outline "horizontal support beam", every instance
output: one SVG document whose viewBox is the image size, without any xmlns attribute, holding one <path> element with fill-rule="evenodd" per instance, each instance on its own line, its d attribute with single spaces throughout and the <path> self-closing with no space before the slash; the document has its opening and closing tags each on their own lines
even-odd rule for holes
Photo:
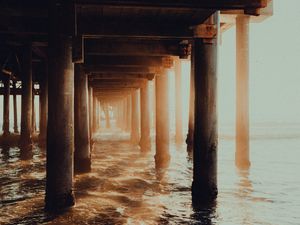
<svg viewBox="0 0 300 225">
<path fill-rule="evenodd" d="M 10 91 L 10 95 L 22 95 L 22 89 L 20 88 L 16 88 L 18 89 L 11 88 Z M 39 95 L 40 93 L 39 89 L 34 89 L 33 93 L 35 94 L 33 95 Z M 0 95 L 4 95 L 4 87 L 0 87 Z"/>
<path fill-rule="evenodd" d="M 168 41 L 158 40 L 154 41 L 146 40 L 126 40 L 96 39 L 85 39 L 85 55 L 122 55 L 131 56 L 129 55 L 136 56 L 162 56 L 175 55 L 173 56 L 179 55 L 179 41 Z"/>
<path fill-rule="evenodd" d="M 153 67 L 158 66 L 162 66 L 163 60 L 162 62 L 162 57 L 156 56 L 148 56 L 150 57 L 142 56 L 89 56 L 85 58 L 85 60 L 84 64 L 87 65 L 111 66 L 122 66 L 126 67 L 145 66 L 149 67 L 149 66 Z"/>
<path fill-rule="evenodd" d="M 178 1 L 170 0 L 101 0 L 103 1 L 95 0 L 75 0 L 75 4 L 85 5 L 89 4 L 114 7 L 144 8 L 149 8 L 172 9 L 177 9 L 177 8 L 189 10 L 192 9 L 214 9 L 218 10 L 225 9 L 236 9 L 257 8 L 262 8 L 266 6 L 268 0 L 225 0 L 227 1 L 221 0 L 197 0 L 199 1 L 191 0 L 176 0 Z"/>
<path fill-rule="evenodd" d="M 105 66 L 98 66 L 84 65 L 84 69 L 86 73 L 104 73 L 111 74 L 115 73 L 119 74 L 124 73 L 136 74 L 149 73 L 153 73 L 153 68 L 143 66 L 129 67 L 119 66 L 121 67 Z"/>
<path fill-rule="evenodd" d="M 155 74 L 154 73 L 136 74 L 122 73 L 118 74 L 114 74 L 98 73 L 91 73 L 93 74 L 89 74 L 89 80 L 94 80 L 111 79 L 142 79 L 153 80 L 155 76 Z"/>
</svg>

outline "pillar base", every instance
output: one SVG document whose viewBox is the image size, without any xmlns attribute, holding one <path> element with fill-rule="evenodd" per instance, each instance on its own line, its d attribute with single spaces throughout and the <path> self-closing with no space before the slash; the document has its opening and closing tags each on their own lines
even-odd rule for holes
<svg viewBox="0 0 300 225">
<path fill-rule="evenodd" d="M 240 169 L 245 170 L 249 169 L 251 165 L 250 161 L 247 160 L 245 161 L 236 160 L 235 163 L 236 167 Z"/>
<path fill-rule="evenodd" d="M 151 149 L 151 143 L 150 139 L 144 140 L 142 138 L 139 144 L 142 151 L 150 151 Z"/>
<path fill-rule="evenodd" d="M 170 158 L 170 154 L 157 154 L 154 156 L 155 160 L 155 164 L 156 168 L 165 168 L 169 166 L 171 156 Z"/>
<path fill-rule="evenodd" d="M 189 131 L 188 133 L 185 141 L 187 145 L 191 145 L 192 147 L 193 143 L 193 133 Z"/>
<path fill-rule="evenodd" d="M 208 203 L 213 201 L 217 198 L 218 192 L 217 186 L 215 185 L 211 186 L 205 185 L 202 183 L 193 181 L 192 186 L 192 198 L 193 204 L 199 204 Z"/>
<path fill-rule="evenodd" d="M 49 195 L 51 194 L 46 194 L 45 203 L 46 201 L 45 210 L 48 211 L 55 212 L 68 209 L 69 208 L 75 205 L 75 198 L 72 190 L 68 191 L 70 192 L 60 194 L 56 193 L 58 194 Z"/>
<path fill-rule="evenodd" d="M 76 174 L 85 173 L 87 173 L 91 171 L 91 158 L 76 159 L 75 157 L 74 162 L 74 170 Z"/>
</svg>

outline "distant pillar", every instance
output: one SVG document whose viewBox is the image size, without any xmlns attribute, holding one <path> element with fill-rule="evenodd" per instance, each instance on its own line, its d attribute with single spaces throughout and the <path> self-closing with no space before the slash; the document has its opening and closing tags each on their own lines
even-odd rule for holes
<svg viewBox="0 0 300 225">
<path fill-rule="evenodd" d="M 126 130 L 128 133 L 131 129 L 131 95 L 128 95 L 127 98 L 126 103 L 127 101 L 126 114 Z"/>
<path fill-rule="evenodd" d="M 189 106 L 189 113 L 188 128 L 188 132 L 186 140 L 187 148 L 188 151 L 193 151 L 193 146 L 194 142 L 193 137 L 194 139 L 194 122 L 195 104 L 195 96 L 194 71 L 194 56 L 193 51 L 192 49 L 191 62 L 191 69 L 192 67 L 190 74 L 190 87 Z"/>
<path fill-rule="evenodd" d="M 74 140 L 74 67 L 72 61 L 72 38 L 67 31 L 64 21 L 68 21 L 69 12 L 67 11 L 69 1 L 60 2 L 56 5 L 57 1 L 54 1 L 49 4 L 49 17 L 50 23 L 48 39 L 49 62 L 48 97 L 48 113 L 47 140 L 46 187 L 46 210 L 53 211 L 64 209 L 74 205 L 75 199 L 73 193 L 73 174 Z"/>
<path fill-rule="evenodd" d="M 141 135 L 140 146 L 142 150 L 149 150 L 151 146 L 150 145 L 151 140 L 150 139 L 150 110 L 149 91 L 149 83 L 147 80 L 141 89 L 140 88 L 141 100 L 141 104 L 140 102 L 141 110 Z"/>
<path fill-rule="evenodd" d="M 33 136 L 36 132 L 36 119 L 35 104 L 35 91 L 33 88 L 32 99 L 32 134 Z"/>
<path fill-rule="evenodd" d="M 156 76 L 156 148 L 155 161 L 157 167 L 163 167 L 168 165 L 170 159 L 169 150 L 169 109 L 168 92 L 169 88 L 168 81 L 168 69 L 163 69 L 162 73 Z"/>
<path fill-rule="evenodd" d="M 109 106 L 107 103 L 104 107 L 105 118 L 105 122 L 106 126 L 105 126 L 108 130 L 110 127 L 110 119 Z"/>
<path fill-rule="evenodd" d="M 131 140 L 133 144 L 138 144 L 139 142 L 139 122 L 138 102 L 138 92 L 136 89 L 132 94 L 131 102 L 132 104 L 131 121 Z"/>
<path fill-rule="evenodd" d="M 48 67 L 46 62 L 45 67 L 45 72 L 41 79 L 40 84 L 40 130 L 39 139 L 40 143 L 45 144 L 46 144 L 47 130 L 48 112 Z"/>
<path fill-rule="evenodd" d="M 247 168 L 250 166 L 249 153 L 249 16 L 242 15 L 236 17 L 236 150 L 235 161 L 237 166 L 241 168 Z"/>
<path fill-rule="evenodd" d="M 10 78 L 11 77 L 7 76 L 3 79 L 4 86 L 4 90 L 3 107 L 3 135 L 5 136 L 10 134 L 9 128 L 10 122 L 9 114 L 10 104 Z"/>
<path fill-rule="evenodd" d="M 197 38 L 194 39 L 194 69 L 193 67 L 195 78 L 195 115 L 194 138 L 193 165 L 193 177 L 192 192 L 193 202 L 196 203 L 214 200 L 216 197 L 218 192 L 217 187 L 217 146 L 218 142 L 217 129 L 217 54 L 217 38 L 207 39 Z M 218 14 L 215 14 L 212 22 L 217 22 L 218 18 Z"/>
<path fill-rule="evenodd" d="M 75 77 L 74 82 L 75 94 L 74 98 L 75 102 L 74 109 L 74 127 L 75 141 L 74 164 L 74 171 L 78 173 L 87 172 L 91 171 L 91 160 L 89 132 L 89 123 L 88 100 L 88 76 L 84 72 L 82 66 L 79 64 L 75 64 Z"/>
<path fill-rule="evenodd" d="M 93 128 L 92 130 L 93 126 L 93 88 L 90 86 L 88 89 L 89 98 L 88 99 L 89 107 L 88 105 L 89 119 L 89 124 L 90 136 L 90 140 L 92 140 Z"/>
<path fill-rule="evenodd" d="M 183 137 L 182 122 L 183 118 L 182 113 L 182 90 L 181 83 L 182 85 L 181 76 L 181 62 L 179 58 L 177 57 L 175 61 L 175 107 L 176 105 L 175 114 L 175 123 L 176 127 L 175 132 L 175 139 L 177 144 L 181 144 L 183 141 Z"/>
<path fill-rule="evenodd" d="M 19 133 L 18 126 L 18 118 L 17 103 L 17 96 L 16 92 L 17 90 L 16 86 L 16 82 L 13 82 L 13 87 L 14 91 L 13 98 L 13 102 L 14 118 L 14 123 L 13 130 L 14 128 L 14 133 Z"/>
<path fill-rule="evenodd" d="M 28 150 L 31 150 L 32 146 L 32 141 L 31 137 L 32 131 L 32 55 L 31 44 L 27 44 L 23 49 L 22 72 L 22 85 L 21 118 L 21 131 L 20 142 L 21 152 L 24 156 L 29 154 Z"/>
<path fill-rule="evenodd" d="M 97 107 L 98 105 L 96 96 L 93 96 L 93 106 L 92 110 L 93 116 L 93 128 L 92 126 L 93 132 L 95 132 L 97 131 Z"/>
</svg>

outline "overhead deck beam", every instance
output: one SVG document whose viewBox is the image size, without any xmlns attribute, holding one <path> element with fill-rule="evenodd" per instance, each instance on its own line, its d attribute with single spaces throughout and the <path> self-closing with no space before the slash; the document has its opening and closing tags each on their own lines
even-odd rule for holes
<svg viewBox="0 0 300 225">
<path fill-rule="evenodd" d="M 89 75 L 89 79 L 92 80 L 112 79 L 141 79 L 154 80 L 152 79 L 156 76 L 155 75 L 154 73 L 137 74 L 123 73 L 118 74 L 100 73 L 93 73 Z"/>
<path fill-rule="evenodd" d="M 89 56 L 85 58 L 85 65 L 112 66 L 116 67 L 117 66 L 131 67 L 140 66 L 161 66 L 162 64 L 162 57 L 156 56 Z"/>
<path fill-rule="evenodd" d="M 152 73 L 153 71 L 154 70 L 150 68 L 145 66 L 127 67 L 121 66 L 117 67 L 111 66 L 85 65 L 84 68 L 86 73 L 96 73 L 98 72 L 110 74 L 117 73 L 117 74 L 124 73 L 133 73 L 137 74 L 146 73 Z"/>
<path fill-rule="evenodd" d="M 169 41 L 155 40 L 156 41 L 150 40 L 125 40 L 97 39 L 85 39 L 85 55 L 124 55 L 131 56 L 129 55 L 138 56 L 160 56 L 175 55 L 179 55 L 179 41 L 173 41 L 167 40 Z"/>
<path fill-rule="evenodd" d="M 221 0 L 202 0 L 198 1 L 190 0 L 179 0 L 175 1 L 171 0 L 116 0 L 104 0 L 100 1 L 96 0 L 75 0 L 75 3 L 83 5 L 97 5 L 115 7 L 119 7 L 142 8 L 152 8 L 173 9 L 177 9 L 177 8 L 189 10 L 192 9 L 214 9 L 218 10 L 223 9 L 232 9 L 257 8 L 261 8 L 266 7 L 267 0 L 225 0 L 227 1 Z"/>
</svg>

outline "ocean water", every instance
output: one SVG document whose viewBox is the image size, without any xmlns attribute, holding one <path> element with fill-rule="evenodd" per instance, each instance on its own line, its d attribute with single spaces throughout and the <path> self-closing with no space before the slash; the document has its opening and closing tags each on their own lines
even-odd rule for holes
<svg viewBox="0 0 300 225">
<path fill-rule="evenodd" d="M 156 168 L 154 161 L 154 147 L 150 153 L 141 153 L 139 149 L 127 142 L 128 134 L 122 133 L 109 133 L 96 135 L 96 143 L 93 152 L 92 173 L 75 176 L 74 188 L 76 199 L 76 206 L 69 211 L 59 214 L 48 214 L 43 211 L 45 176 L 45 152 L 36 145 L 33 151 L 34 155 L 31 160 L 19 160 L 19 148 L 0 149 L 0 224 L 238 224 L 264 224 L 269 225 L 300 224 L 300 142 L 299 127 L 292 124 L 285 126 L 278 124 L 256 126 L 251 143 L 251 169 L 242 171 L 237 169 L 234 164 L 235 143 L 231 133 L 232 127 L 224 127 L 228 135 L 220 135 L 218 163 L 218 180 L 219 194 L 215 204 L 199 207 L 192 207 L 190 190 L 192 179 L 192 157 L 187 153 L 185 145 L 179 146 L 171 143 L 170 152 L 172 157 L 169 167 L 165 169 Z"/>
</svg>

